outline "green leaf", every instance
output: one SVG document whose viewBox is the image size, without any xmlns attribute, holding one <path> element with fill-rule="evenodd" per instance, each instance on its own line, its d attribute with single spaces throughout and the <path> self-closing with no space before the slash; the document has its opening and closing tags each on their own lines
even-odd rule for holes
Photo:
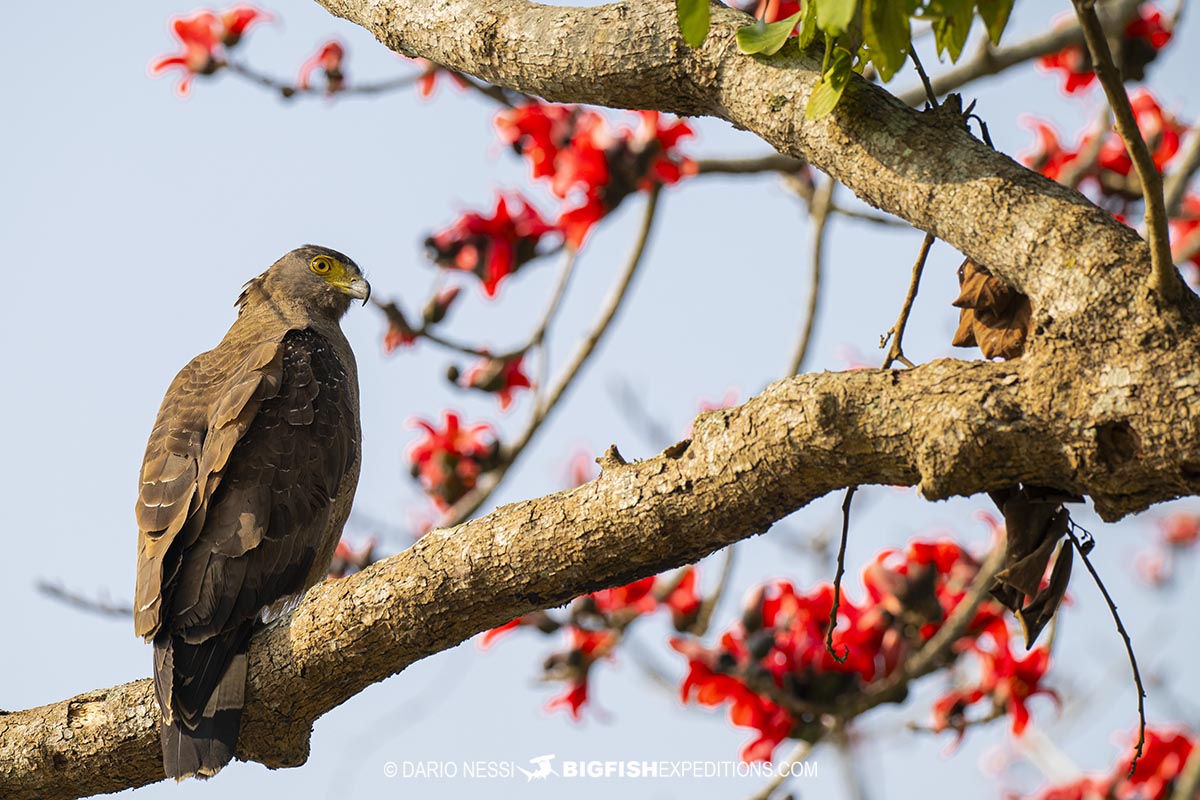
<svg viewBox="0 0 1200 800">
<path fill-rule="evenodd" d="M 835 47 L 829 66 L 811 95 L 806 110 L 806 118 L 810 120 L 820 119 L 830 113 L 838 102 L 852 74 L 853 55 L 843 48 Z"/>
<path fill-rule="evenodd" d="M 799 38 L 799 45 L 802 51 L 807 49 L 815 39 L 817 31 L 816 10 L 816 6 L 814 0 L 804 0 L 803 7 L 803 19 L 800 27 Z"/>
<path fill-rule="evenodd" d="M 864 42 L 869 50 L 870 58 L 875 65 L 882 80 L 886 83 L 902 67 L 906 59 L 911 39 L 909 15 L 905 4 L 891 0 L 864 0 L 863 11 L 863 32 Z"/>
<path fill-rule="evenodd" d="M 825 32 L 836 36 L 848 29 L 853 19 L 857 5 L 857 0 L 807 0 L 816 6 L 817 25 Z"/>
<path fill-rule="evenodd" d="M 948 51 L 952 61 L 957 61 L 966 42 L 974 16 L 975 0 L 938 0 L 931 4 L 929 16 L 933 18 L 933 27 L 938 55 Z"/>
<path fill-rule="evenodd" d="M 738 48 L 742 53 L 772 55 L 781 49 L 802 16 L 802 12 L 798 12 L 787 18 L 771 23 L 765 23 L 759 22 L 740 28 L 736 33 Z"/>
<path fill-rule="evenodd" d="M 693 48 L 699 47 L 706 38 L 710 25 L 710 0 L 676 0 L 677 13 L 680 30 L 686 43 Z"/>
<path fill-rule="evenodd" d="M 998 45 L 1009 18 L 1013 5 L 1014 0 L 977 0 L 978 12 L 986 27 L 989 38 L 993 44 Z"/>
</svg>

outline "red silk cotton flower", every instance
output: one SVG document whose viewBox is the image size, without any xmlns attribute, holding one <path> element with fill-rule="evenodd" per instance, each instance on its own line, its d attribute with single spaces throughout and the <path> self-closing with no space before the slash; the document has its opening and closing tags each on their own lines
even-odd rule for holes
<svg viewBox="0 0 1200 800">
<path fill-rule="evenodd" d="M 1176 795 L 1177 784 L 1195 746 L 1194 738 L 1188 731 L 1147 727 L 1145 734 L 1146 738 L 1143 753 L 1131 778 L 1129 774 L 1133 758 L 1132 751 L 1114 766 L 1106 776 L 1086 776 L 1070 783 L 1046 788 L 1034 796 L 1035 800 L 1091 800 L 1095 798 L 1116 798 L 1120 800 L 1168 800 Z"/>
<path fill-rule="evenodd" d="M 212 75 L 225 64 L 222 49 L 235 47 L 252 25 L 273 19 L 269 13 L 250 5 L 233 6 L 219 14 L 209 10 L 201 10 L 188 17 L 176 17 L 171 22 L 171 31 L 182 47 L 181 53 L 162 57 L 151 63 L 150 71 L 153 76 L 171 69 L 180 69 L 184 73 L 176 90 L 180 96 L 188 95 L 192 78 L 197 75 Z"/>
<path fill-rule="evenodd" d="M 440 266 L 471 272 L 481 279 L 485 295 L 494 298 L 501 282 L 537 255 L 537 247 L 543 237 L 556 231 L 556 227 L 545 222 L 535 208 L 518 195 L 510 198 L 499 196 L 494 213 L 490 217 L 474 212 L 465 213 L 449 227 L 427 238 L 425 244 L 431 259 Z"/>
<path fill-rule="evenodd" d="M 1040 119 L 1026 118 L 1026 122 L 1034 129 L 1036 144 L 1034 149 L 1021 155 L 1022 162 L 1051 180 L 1058 180 L 1068 166 L 1079 158 L 1078 150 L 1067 150 L 1060 142 L 1057 131 L 1048 123 Z"/>
<path fill-rule="evenodd" d="M 412 61 L 422 69 L 416 83 L 418 95 L 423 98 L 428 98 L 432 96 L 435 90 L 439 76 L 446 75 L 450 76 L 458 88 L 466 88 L 469 84 L 459 73 L 452 71 L 423 58 L 416 58 Z"/>
<path fill-rule="evenodd" d="M 201 11 L 190 17 L 179 17 L 172 20 L 172 31 L 184 49 L 181 53 L 161 58 L 151 64 L 150 72 L 156 75 L 173 68 L 180 68 L 185 72 L 176 90 L 180 96 L 188 95 L 192 78 L 196 75 L 211 75 L 221 66 L 217 53 L 221 43 L 220 26 L 216 16 L 211 11 Z"/>
<path fill-rule="evenodd" d="M 611 657 L 628 629 L 635 621 L 660 609 L 669 609 L 678 630 L 684 630 L 679 621 L 681 614 L 688 626 L 694 623 L 702 605 L 696 593 L 697 571 L 693 566 L 669 576 L 650 576 L 619 586 L 600 590 L 574 599 L 563 616 L 557 618 L 549 612 L 533 612 L 486 632 L 482 639 L 482 646 L 487 647 L 497 638 L 519 627 L 532 627 L 544 634 L 565 632 L 569 638 L 567 649 L 552 653 L 543 663 L 544 679 L 567 684 L 567 689 L 547 705 L 548 710 L 565 709 L 577 720 L 589 699 L 588 680 L 592 666 L 602 657 Z"/>
<path fill-rule="evenodd" d="M 689 672 L 680 691 L 685 701 L 693 699 L 704 705 L 728 704 L 732 723 L 757 730 L 758 736 L 741 752 L 744 760 L 769 760 L 776 746 L 785 738 L 811 739 L 822 732 L 821 718 L 890 674 L 934 634 L 963 599 L 979 568 L 978 562 L 953 541 L 914 542 L 903 550 L 885 550 L 864 570 L 865 599 L 857 603 L 843 593 L 836 608 L 836 626 L 829 637 L 835 597 L 832 586 L 824 585 L 803 593 L 787 580 L 772 581 L 753 593 L 739 623 L 722 635 L 716 647 L 704 647 L 694 640 L 676 639 L 671 645 L 688 659 Z M 984 685 L 964 702 L 975 702 L 991 692 L 1024 725 L 1027 698 L 1043 691 L 1038 681 L 1045 665 L 1029 659 L 1004 661 L 996 656 Z M 986 632 L 1007 643 L 1007 629 L 998 605 L 989 601 L 982 604 L 953 652 L 962 653 Z"/>
<path fill-rule="evenodd" d="M 252 6 L 247 5 L 232 7 L 220 13 L 220 20 L 223 28 L 222 43 L 227 47 L 235 47 L 251 26 L 256 24 L 273 21 L 273 16 L 267 12 Z"/>
<path fill-rule="evenodd" d="M 1049 666 L 1049 652 L 1044 648 L 1036 648 L 1023 657 L 1014 656 L 1006 642 L 994 652 L 983 651 L 983 673 L 980 683 L 980 688 L 991 695 L 996 705 L 1006 709 L 1011 718 L 1011 729 L 1013 734 L 1019 736 L 1024 733 L 1030 718 L 1027 703 L 1034 695 L 1045 694 L 1057 700 L 1057 694 L 1041 685 Z"/>
<path fill-rule="evenodd" d="M 581 710 L 588 700 L 588 679 L 592 665 L 599 659 L 609 655 L 618 640 L 618 635 L 610 630 L 594 631 L 573 626 L 567 628 L 569 640 L 568 649 L 564 652 L 551 655 L 546 662 L 546 674 L 549 679 L 566 681 L 569 687 L 565 692 L 547 703 L 546 710 L 566 709 L 575 721 L 581 718 Z"/>
<path fill-rule="evenodd" d="M 1131 93 L 1130 104 L 1140 132 L 1151 152 L 1155 166 L 1161 171 L 1178 152 L 1184 129 L 1174 117 L 1165 111 L 1149 91 L 1139 90 Z M 1109 170 L 1122 176 L 1128 176 L 1134 167 L 1123 142 L 1115 131 L 1110 131 L 1101 148 L 1097 162 L 1100 169 Z"/>
<path fill-rule="evenodd" d="M 1073 46 L 1040 58 L 1037 63 L 1041 69 L 1049 71 L 1060 71 L 1063 75 L 1063 92 L 1070 94 L 1079 92 L 1090 86 L 1096 78 L 1090 57 L 1086 49 L 1081 46 Z"/>
<path fill-rule="evenodd" d="M 1007 713 L 1011 718 L 1011 730 L 1014 736 L 1022 736 L 1030 720 L 1028 701 L 1036 695 L 1046 695 L 1058 703 L 1058 695 L 1042 685 L 1049 667 L 1049 652 L 1043 648 L 1034 649 L 1021 658 L 1012 652 L 1006 626 L 1000 624 L 989 628 L 987 637 L 992 643 L 986 647 L 981 639 L 969 643 L 969 651 L 976 656 L 980 664 L 980 678 L 975 685 L 952 690 L 933 705 L 933 729 L 938 730 L 956 730 L 960 740 L 969 722 L 966 712 L 972 706 L 986 699 L 991 701 L 993 713 Z"/>
<path fill-rule="evenodd" d="M 1169 21 L 1157 7 L 1148 2 L 1139 6 L 1135 16 L 1126 26 L 1122 34 L 1117 67 L 1126 81 L 1137 81 L 1144 79 L 1146 66 L 1157 58 L 1158 54 L 1170 41 L 1173 33 Z M 1081 91 L 1092 85 L 1096 78 L 1089 52 L 1081 45 L 1073 45 L 1062 50 L 1040 58 L 1037 65 L 1044 70 L 1061 72 L 1063 76 L 1063 91 L 1070 94 Z"/>
<path fill-rule="evenodd" d="M 390 320 L 384 339 L 384 350 L 386 354 L 390 354 L 401 347 L 407 347 L 415 344 L 417 337 L 417 333 L 405 325 L 398 324 Z"/>
<path fill-rule="evenodd" d="M 556 169 L 555 164 L 560 148 L 569 144 L 573 136 L 574 120 L 579 110 L 573 107 L 535 102 L 497 114 L 495 123 L 500 139 L 530 160 L 534 179 L 554 176 Z"/>
<path fill-rule="evenodd" d="M 531 383 L 528 377 L 523 371 L 523 354 L 505 358 L 497 358 L 487 357 L 478 362 L 465 373 L 459 382 L 461 386 L 495 394 L 498 398 L 501 410 L 507 410 L 512 404 L 514 392 L 522 388 L 531 388 Z"/>
<path fill-rule="evenodd" d="M 655 183 L 671 185 L 696 172 L 696 165 L 693 160 L 678 155 L 675 151 L 677 144 L 683 139 L 694 136 L 694 132 L 688 124 L 680 119 L 669 123 L 658 111 L 639 111 L 640 125 L 632 137 L 632 147 L 646 155 L 650 162 L 648 170 L 639 185 L 638 189 L 649 190 Z"/>
<path fill-rule="evenodd" d="M 1103 195 L 1131 200 L 1141 199 L 1141 189 L 1136 180 L 1131 159 L 1122 140 L 1114 129 L 1105 132 L 1094 164 L 1077 177 L 1080 183 L 1090 181 Z M 1155 165 L 1161 170 L 1177 155 L 1185 129 L 1175 117 L 1164 109 L 1150 92 L 1143 89 L 1131 92 L 1130 101 L 1140 132 L 1151 152 Z M 1035 149 L 1022 157 L 1025 163 L 1053 180 L 1059 180 L 1077 164 L 1081 154 L 1094 147 L 1096 132 L 1088 132 L 1074 149 L 1066 149 L 1060 142 L 1056 132 L 1046 121 L 1030 119 L 1037 141 Z"/>
<path fill-rule="evenodd" d="M 493 467 L 500 448 L 490 425 L 483 423 L 464 427 L 458 414 L 445 411 L 443 428 L 439 429 L 425 419 L 413 418 L 409 425 L 422 428 L 426 436 L 410 448 L 409 455 L 414 477 L 418 478 L 424 490 L 441 509 L 445 510 L 474 487 L 479 474 Z"/>
<path fill-rule="evenodd" d="M 335 40 L 330 40 L 322 45 L 315 54 L 306 60 L 301 66 L 298 74 L 297 85 L 300 89 L 306 90 L 310 88 L 312 75 L 319 70 L 323 73 L 325 80 L 325 90 L 326 94 L 332 95 L 344 88 L 345 80 L 343 65 L 345 57 L 345 48 L 341 43 Z"/>
<path fill-rule="evenodd" d="M 561 214 L 558 223 L 569 246 L 579 248 L 594 224 L 613 210 L 632 192 L 649 189 L 656 184 L 672 184 L 695 172 L 695 163 L 675 152 L 678 142 L 694 133 L 684 121 L 667 122 L 655 111 L 640 112 L 640 125 L 637 130 L 611 127 L 603 116 L 588 109 L 535 102 L 498 114 L 496 121 L 498 136 L 530 161 L 533 177 L 548 179 L 554 194 L 561 198 L 575 201 L 575 205 Z"/>
<path fill-rule="evenodd" d="M 656 581 L 656 576 L 649 576 L 626 585 L 598 591 L 589 595 L 597 611 L 606 616 L 622 613 L 631 613 L 636 614 L 647 613 L 654 610 L 657 604 L 653 591 Z"/>
<path fill-rule="evenodd" d="M 1176 260 L 1186 253 L 1190 253 L 1189 262 L 1200 271 L 1200 195 L 1187 195 L 1181 205 L 1181 212 L 1178 217 L 1170 221 L 1171 243 L 1173 252 L 1176 256 Z"/>
<path fill-rule="evenodd" d="M 679 631 L 686 631 L 696 623 L 702 606 L 702 601 L 697 591 L 698 574 L 694 567 L 688 567 L 675 585 L 663 600 L 663 604 L 670 610 L 674 627 Z"/>
<path fill-rule="evenodd" d="M 693 642 L 673 638 L 670 645 L 689 659 L 689 670 L 680 690 L 680 700 L 686 704 L 691 700 L 706 706 L 730 705 L 729 719 L 735 725 L 756 730 L 759 734 L 742 749 L 741 758 L 745 762 L 770 761 L 776 747 L 791 735 L 795 722 L 789 713 L 771 700 L 750 689 L 743 680 L 724 672 L 725 666 L 720 663 L 710 664 L 707 652 Z"/>
</svg>

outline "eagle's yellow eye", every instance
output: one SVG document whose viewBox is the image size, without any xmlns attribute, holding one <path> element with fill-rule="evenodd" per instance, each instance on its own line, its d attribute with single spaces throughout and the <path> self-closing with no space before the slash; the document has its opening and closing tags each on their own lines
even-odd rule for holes
<svg viewBox="0 0 1200 800">
<path fill-rule="evenodd" d="M 333 266 L 333 260 L 327 256 L 321 255 L 314 258 L 310 263 L 310 268 L 312 272 L 318 275 L 325 275 L 329 273 Z"/>
</svg>

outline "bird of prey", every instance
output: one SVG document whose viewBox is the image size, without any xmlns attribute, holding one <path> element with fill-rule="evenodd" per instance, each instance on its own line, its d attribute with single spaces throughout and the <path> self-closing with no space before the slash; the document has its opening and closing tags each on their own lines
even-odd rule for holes
<svg viewBox="0 0 1200 800">
<path fill-rule="evenodd" d="M 238 317 L 219 344 L 186 364 L 169 386 L 147 445 L 136 506 L 139 533 L 135 611 L 135 632 L 154 644 L 154 685 L 163 720 L 161 736 L 165 774 L 174 779 L 212 776 L 235 755 L 243 702 L 250 636 L 266 610 L 300 594 L 324 576 L 348 515 L 359 474 L 360 430 L 356 363 L 339 323 L 354 298 L 366 302 L 371 288 L 354 262 L 336 250 L 310 245 L 291 251 L 246 285 L 237 301 Z"/>
</svg>

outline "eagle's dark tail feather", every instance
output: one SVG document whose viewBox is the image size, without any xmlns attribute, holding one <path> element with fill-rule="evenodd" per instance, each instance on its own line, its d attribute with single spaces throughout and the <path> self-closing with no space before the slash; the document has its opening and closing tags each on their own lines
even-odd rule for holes
<svg viewBox="0 0 1200 800">
<path fill-rule="evenodd" d="M 215 774 L 233 759 L 235 753 L 240 724 L 241 712 L 241 708 L 217 712 L 214 716 L 201 718 L 195 730 L 190 730 L 179 720 L 161 727 L 164 770 L 166 776 L 178 781 L 188 777 L 208 778 Z"/>
<path fill-rule="evenodd" d="M 173 713 L 169 723 L 165 718 L 160 732 L 165 776 L 178 781 L 188 777 L 208 778 L 214 775 L 234 758 L 239 734 L 247 672 L 247 657 L 244 645 L 233 657 L 202 712 L 192 720 L 179 713 Z M 156 679 L 161 675 L 169 682 L 172 658 L 171 647 L 156 653 Z"/>
</svg>

